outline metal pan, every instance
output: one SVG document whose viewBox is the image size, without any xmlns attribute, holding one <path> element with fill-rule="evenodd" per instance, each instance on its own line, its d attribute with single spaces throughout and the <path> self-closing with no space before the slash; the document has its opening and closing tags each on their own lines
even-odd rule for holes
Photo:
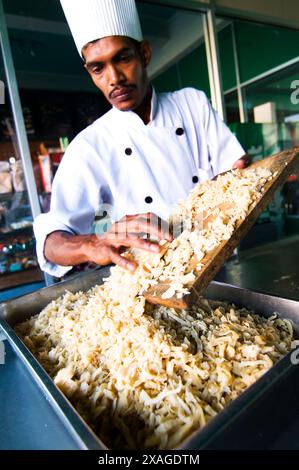
<svg viewBox="0 0 299 470">
<path fill-rule="evenodd" d="M 196 432 L 181 445 L 180 449 L 224 449 L 253 448 L 260 449 L 268 446 L 284 424 L 288 423 L 299 410 L 299 366 L 293 365 L 290 358 L 291 352 L 273 367 L 201 430 Z M 68 281 L 46 288 L 25 296 L 0 304 L 0 326 L 17 354 L 27 367 L 28 372 L 33 378 L 59 417 L 62 423 L 75 439 L 80 449 L 107 449 L 104 443 L 99 439 L 82 419 L 68 400 L 60 391 L 49 376 L 15 333 L 13 327 L 39 312 L 52 300 L 57 298 L 67 290 L 73 292 L 80 290 L 84 291 L 96 284 L 101 284 L 104 278 L 109 275 L 109 267 L 90 273 L 80 275 Z M 299 338 L 299 302 L 256 292 L 216 282 L 212 282 L 204 293 L 206 298 L 225 300 L 253 310 L 267 317 L 276 311 L 281 318 L 287 318 L 293 320 L 295 336 Z"/>
</svg>

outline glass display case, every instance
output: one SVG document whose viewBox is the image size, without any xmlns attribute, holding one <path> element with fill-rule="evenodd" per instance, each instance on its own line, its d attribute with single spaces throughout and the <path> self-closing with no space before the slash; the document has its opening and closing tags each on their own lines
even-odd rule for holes
<svg viewBox="0 0 299 470">
<path fill-rule="evenodd" d="M 24 186 L 22 191 L 14 191 L 15 184 L 13 177 L 12 165 L 8 161 L 8 165 L 0 165 L 3 169 L 0 172 L 0 290 L 26 283 L 35 282 L 44 278 L 38 267 L 35 251 L 35 242 L 32 225 L 33 221 L 27 192 Z M 11 171 L 3 171 L 4 167 Z"/>
<path fill-rule="evenodd" d="M 6 83 L 3 64 L 0 56 L 0 79 L 4 89 L 4 99 L 0 107 L 0 291 L 24 284 L 28 284 L 43 280 L 43 274 L 38 267 L 35 251 L 35 242 L 32 225 L 33 220 L 24 173 L 17 140 Z"/>
<path fill-rule="evenodd" d="M 9 142 L 7 137 L 3 140 L 3 133 L 0 139 L 0 174 L 0 290 L 13 287 L 20 284 L 38 281 L 43 279 L 43 275 L 38 267 L 35 251 L 35 240 L 33 230 L 33 219 L 28 194 L 26 187 L 22 162 L 11 152 L 5 154 L 5 149 L 9 149 Z M 41 210 L 45 212 L 49 210 L 50 204 L 52 180 L 63 154 L 60 148 L 46 149 L 45 145 L 40 145 L 40 153 L 44 155 L 38 155 L 33 161 L 34 174 L 39 193 L 39 199 Z"/>
</svg>

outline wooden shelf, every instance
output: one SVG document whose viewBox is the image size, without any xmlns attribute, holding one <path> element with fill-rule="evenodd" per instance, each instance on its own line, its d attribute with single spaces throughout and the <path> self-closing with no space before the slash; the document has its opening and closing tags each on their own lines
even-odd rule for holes
<svg viewBox="0 0 299 470">
<path fill-rule="evenodd" d="M 31 269 L 20 271 L 13 273 L 9 273 L 0 275 L 0 284 L 1 286 L 0 291 L 4 290 L 18 286 L 35 282 L 43 281 L 44 279 L 43 274 L 38 267 Z"/>
</svg>

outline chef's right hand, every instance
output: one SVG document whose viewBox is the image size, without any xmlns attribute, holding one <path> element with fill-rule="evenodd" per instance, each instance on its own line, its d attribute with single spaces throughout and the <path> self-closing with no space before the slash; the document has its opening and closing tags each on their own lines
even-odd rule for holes
<svg viewBox="0 0 299 470">
<path fill-rule="evenodd" d="M 143 213 L 145 214 L 128 215 L 124 217 L 119 221 L 111 225 L 110 229 L 104 235 L 93 235 L 90 241 L 89 254 L 90 260 L 101 265 L 105 265 L 113 263 L 131 271 L 135 271 L 137 264 L 133 261 L 126 258 L 120 255 L 125 249 L 131 247 L 138 248 L 155 253 L 159 253 L 160 249 L 158 242 L 161 240 L 173 241 L 173 237 L 170 233 L 168 224 L 156 215 L 152 213 Z M 150 239 L 155 238 L 157 242 L 146 240 L 144 236 Z"/>
</svg>

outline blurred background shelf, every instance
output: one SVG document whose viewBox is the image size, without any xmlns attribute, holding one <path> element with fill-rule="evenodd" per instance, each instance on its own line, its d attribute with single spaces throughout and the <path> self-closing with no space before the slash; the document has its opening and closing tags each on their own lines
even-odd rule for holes
<svg viewBox="0 0 299 470">
<path fill-rule="evenodd" d="M 5 290 L 17 286 L 22 286 L 26 284 L 36 283 L 37 282 L 42 282 L 44 285 L 44 279 L 43 274 L 37 266 L 36 268 L 28 269 L 12 273 L 6 273 L 0 275 L 0 293 Z M 0 298 L 2 301 L 1 295 Z"/>
</svg>

